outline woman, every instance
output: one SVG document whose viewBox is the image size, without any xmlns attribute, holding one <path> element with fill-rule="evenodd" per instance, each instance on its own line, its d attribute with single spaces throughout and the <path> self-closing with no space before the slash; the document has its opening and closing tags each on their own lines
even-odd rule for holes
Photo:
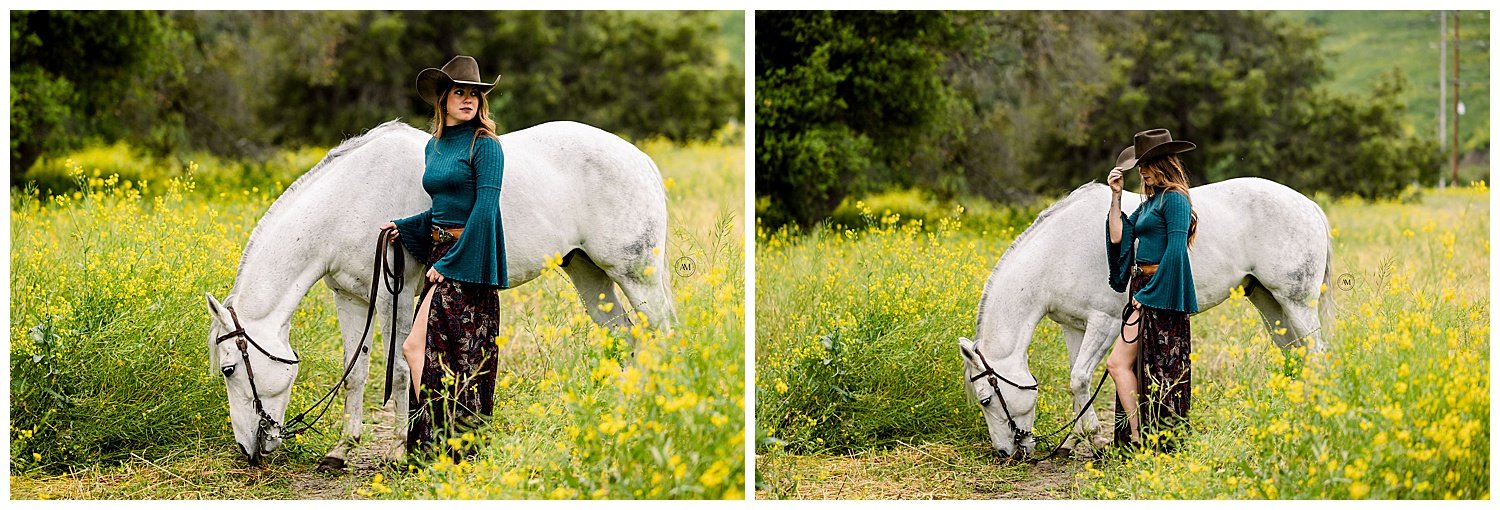
<svg viewBox="0 0 1500 510">
<path fill-rule="evenodd" d="M 426 146 L 422 186 L 432 198 L 432 208 L 417 215 L 387 223 L 383 227 L 399 229 L 394 234 L 412 255 L 428 262 L 427 280 L 412 330 L 402 346 L 413 383 L 412 420 L 407 442 L 409 451 L 434 443 L 436 431 L 449 435 L 492 412 L 496 371 L 499 300 L 497 290 L 508 286 L 499 202 L 505 158 L 489 113 L 486 95 L 496 84 L 482 82 L 474 58 L 457 55 L 440 69 L 428 68 L 420 72 L 415 84 L 422 99 L 435 107 L 431 139 Z"/>
<path fill-rule="evenodd" d="M 1176 155 L 1196 148 L 1191 142 L 1173 140 L 1167 129 L 1154 129 L 1135 134 L 1134 145 L 1123 150 L 1107 179 L 1113 195 L 1107 226 L 1110 285 L 1116 292 L 1132 291 L 1123 315 L 1124 325 L 1106 364 L 1116 387 L 1115 443 L 1140 445 L 1143 427 L 1147 437 L 1185 423 L 1190 405 L 1190 340 L 1189 315 L 1198 311 L 1188 252 L 1196 232 L 1197 216 L 1192 210 L 1186 173 Z M 1123 172 L 1139 166 L 1144 200 L 1129 218 L 1125 217 L 1120 208 Z"/>
</svg>

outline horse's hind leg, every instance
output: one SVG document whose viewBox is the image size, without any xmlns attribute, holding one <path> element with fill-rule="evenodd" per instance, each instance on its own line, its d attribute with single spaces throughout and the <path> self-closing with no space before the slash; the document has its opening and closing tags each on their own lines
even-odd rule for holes
<svg viewBox="0 0 1500 510">
<path fill-rule="evenodd" d="M 669 279 L 666 275 L 664 267 L 658 267 L 653 271 L 661 273 L 650 276 L 612 271 L 609 274 L 620 287 L 630 301 L 635 310 L 644 315 L 649 326 L 665 331 L 671 331 L 674 312 L 670 291 L 667 287 Z"/>
<path fill-rule="evenodd" d="M 1318 352 L 1322 350 L 1323 346 L 1318 309 L 1314 303 L 1303 302 L 1279 293 L 1273 296 L 1281 306 L 1285 320 L 1290 323 L 1284 343 L 1277 343 L 1284 348 L 1302 346 L 1306 346 L 1310 352 Z"/>
<path fill-rule="evenodd" d="M 579 250 L 567 263 L 563 268 L 572 281 L 587 312 L 593 321 L 602 326 L 616 330 L 626 328 L 631 324 L 624 307 L 618 299 L 614 287 L 614 281 L 584 253 Z"/>
<path fill-rule="evenodd" d="M 1246 296 L 1260 313 L 1264 325 L 1270 333 L 1271 338 L 1279 346 L 1286 347 L 1292 332 L 1285 311 L 1281 305 L 1275 298 L 1270 290 L 1254 278 L 1250 278 L 1245 288 Z M 1282 328 L 1286 328 L 1284 335 L 1276 333 Z"/>
<path fill-rule="evenodd" d="M 1317 332 L 1317 308 L 1291 299 L 1282 290 L 1271 290 L 1253 279 L 1253 283 L 1245 291 L 1245 296 L 1260 312 L 1260 318 L 1271 333 L 1271 339 L 1284 350 L 1302 345 L 1302 337 L 1313 336 L 1314 349 L 1319 343 L 1319 332 Z"/>
</svg>

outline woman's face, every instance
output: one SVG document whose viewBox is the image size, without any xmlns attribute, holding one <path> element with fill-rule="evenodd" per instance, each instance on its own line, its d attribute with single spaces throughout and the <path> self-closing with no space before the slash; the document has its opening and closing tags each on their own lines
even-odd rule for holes
<svg viewBox="0 0 1500 510">
<path fill-rule="evenodd" d="M 1150 188 L 1160 185 L 1159 176 L 1152 169 L 1145 167 L 1141 167 L 1140 170 L 1142 181 L 1145 187 Z"/>
<path fill-rule="evenodd" d="M 453 88 L 447 96 L 446 105 L 447 115 L 445 125 L 452 126 L 472 120 L 477 114 L 480 102 L 479 97 L 481 90 L 477 87 L 458 85 Z"/>
</svg>

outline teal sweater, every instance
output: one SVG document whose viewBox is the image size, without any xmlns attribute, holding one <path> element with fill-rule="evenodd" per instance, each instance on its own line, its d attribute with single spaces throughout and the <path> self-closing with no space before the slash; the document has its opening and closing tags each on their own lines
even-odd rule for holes
<svg viewBox="0 0 1500 510">
<path fill-rule="evenodd" d="M 456 245 L 431 266 L 446 278 L 464 282 L 503 288 L 509 288 L 504 241 L 499 203 L 504 167 L 504 153 L 497 139 L 487 136 L 474 137 L 479 122 L 471 121 L 460 125 L 445 127 L 441 137 L 430 140 L 425 148 L 425 169 L 422 180 L 423 188 L 432 198 L 432 208 L 416 215 L 394 221 L 400 232 L 399 238 L 410 253 L 421 260 L 427 260 L 432 248 L 431 226 L 464 229 Z"/>
<path fill-rule="evenodd" d="M 1122 235 L 1120 244 L 1109 242 L 1107 221 L 1106 226 L 1106 244 L 1110 273 L 1110 287 L 1117 292 L 1125 292 L 1130 278 L 1131 261 L 1135 261 L 1142 265 L 1160 264 L 1158 269 L 1147 284 L 1134 294 L 1134 298 L 1143 305 L 1158 309 L 1195 313 L 1198 309 L 1188 252 L 1187 239 L 1191 216 L 1191 208 L 1188 198 L 1179 192 L 1158 192 L 1143 203 L 1128 217 L 1121 213 Z"/>
</svg>

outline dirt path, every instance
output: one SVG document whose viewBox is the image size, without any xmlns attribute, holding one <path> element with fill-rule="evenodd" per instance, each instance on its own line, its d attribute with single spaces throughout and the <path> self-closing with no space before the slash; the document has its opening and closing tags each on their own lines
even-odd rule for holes
<svg viewBox="0 0 1500 510">
<path fill-rule="evenodd" d="M 365 420 L 362 443 L 349 454 L 343 471 L 322 470 L 317 466 L 307 466 L 288 473 L 292 478 L 290 489 L 297 499 L 367 499 L 356 491 L 361 488 L 367 489 L 374 474 L 382 470 L 385 454 L 398 444 L 391 434 L 395 421 L 394 402 L 370 414 Z"/>
<path fill-rule="evenodd" d="M 390 436 L 395 419 L 391 406 L 369 413 L 365 418 L 364 443 L 351 452 L 344 469 L 339 471 L 318 470 L 317 462 L 323 451 L 307 451 L 291 455 L 287 452 L 275 452 L 269 465 L 250 467 L 230 445 L 207 451 L 185 451 L 165 458 L 147 459 L 136 456 L 120 465 L 82 469 L 69 473 L 52 475 L 12 474 L 10 497 L 14 499 L 249 499 L 364 499 L 359 490 L 368 489 L 373 476 L 382 469 L 383 455 L 396 444 Z M 324 424 L 335 428 L 324 433 L 338 434 L 338 423 Z"/>
<path fill-rule="evenodd" d="M 877 452 L 846 456 L 815 455 L 797 456 L 782 454 L 757 456 L 757 477 L 764 486 L 757 490 L 757 499 L 1067 499 L 1073 497 L 1075 474 L 1083 468 L 1083 461 L 1061 458 L 1037 464 L 1021 463 L 1000 463 L 994 457 L 984 454 L 983 445 L 955 445 L 939 443 L 928 443 L 919 445 L 904 444 Z"/>
</svg>

